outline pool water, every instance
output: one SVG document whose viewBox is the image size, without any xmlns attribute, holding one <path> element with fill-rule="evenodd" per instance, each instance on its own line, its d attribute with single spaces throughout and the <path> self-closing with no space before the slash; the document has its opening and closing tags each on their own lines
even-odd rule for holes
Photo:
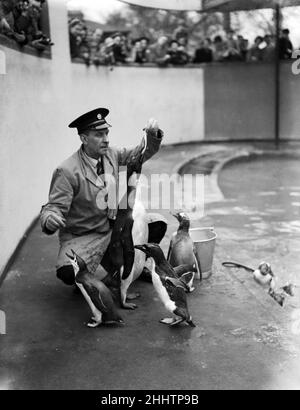
<svg viewBox="0 0 300 410">
<path fill-rule="evenodd" d="M 300 159 L 283 157 L 259 156 L 255 156 L 248 160 L 241 160 L 231 163 L 221 171 L 219 178 L 219 185 L 225 197 L 236 201 L 235 210 L 238 215 L 249 216 L 249 223 L 255 226 L 260 223 L 262 228 L 270 233 L 279 232 L 283 232 L 293 234 L 300 234 Z"/>
<path fill-rule="evenodd" d="M 282 283 L 289 281 L 300 284 L 300 158 L 275 155 L 254 155 L 249 158 L 243 158 L 228 164 L 220 172 L 218 182 L 225 200 L 206 205 L 206 214 L 212 221 L 218 234 L 218 245 L 217 252 L 220 259 L 238 261 L 254 268 L 262 261 L 269 262 Z M 300 294 L 298 298 L 300 304 Z"/>
</svg>

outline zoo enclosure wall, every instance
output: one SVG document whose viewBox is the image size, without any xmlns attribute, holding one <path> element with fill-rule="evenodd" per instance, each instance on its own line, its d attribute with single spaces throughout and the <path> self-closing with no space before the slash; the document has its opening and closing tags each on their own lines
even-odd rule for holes
<svg viewBox="0 0 300 410">
<path fill-rule="evenodd" d="M 275 70 L 272 64 L 219 63 L 210 65 L 176 68 L 140 67 L 135 65 L 110 68 L 105 66 L 95 67 L 72 63 L 69 55 L 68 17 L 65 3 L 58 0 L 48 0 L 51 38 L 55 42 L 50 60 L 23 53 L 0 44 L 0 50 L 4 52 L 6 63 L 6 75 L 0 75 L 0 132 L 1 140 L 0 163 L 0 275 L 26 230 L 38 213 L 42 204 L 46 202 L 52 172 L 58 164 L 78 148 L 79 138 L 66 125 L 81 113 L 98 106 L 110 107 L 111 141 L 114 146 L 133 146 L 141 139 L 142 129 L 149 117 L 156 117 L 165 132 L 164 144 L 169 144 L 198 141 L 268 139 L 274 139 L 275 92 L 274 87 Z M 293 75 L 290 62 L 281 64 L 281 139 L 299 139 L 300 118 L 299 113 L 300 77 Z"/>
</svg>

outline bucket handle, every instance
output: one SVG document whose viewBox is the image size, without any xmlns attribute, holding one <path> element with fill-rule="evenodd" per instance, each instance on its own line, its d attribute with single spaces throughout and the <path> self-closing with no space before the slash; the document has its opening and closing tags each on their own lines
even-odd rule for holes
<svg viewBox="0 0 300 410">
<path fill-rule="evenodd" d="M 192 229 L 199 230 L 207 230 L 214 231 L 214 227 L 201 227 L 199 228 L 190 228 L 190 230 L 194 230 Z"/>
</svg>

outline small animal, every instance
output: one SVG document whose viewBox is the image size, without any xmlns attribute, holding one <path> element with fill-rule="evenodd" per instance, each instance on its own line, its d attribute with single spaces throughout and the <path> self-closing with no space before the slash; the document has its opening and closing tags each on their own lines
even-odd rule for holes
<svg viewBox="0 0 300 410">
<path fill-rule="evenodd" d="M 162 250 L 158 244 L 148 243 L 150 244 L 136 245 L 135 248 L 145 253 L 148 257 L 152 259 L 152 267 L 151 272 L 152 278 L 152 282 L 157 293 L 167 310 L 174 314 L 176 318 L 167 318 L 160 321 L 162 323 L 174 326 L 182 322 L 188 323 L 192 327 L 196 327 L 188 310 L 186 295 L 185 292 L 186 288 L 186 284 L 175 272 L 173 268 L 166 259 Z"/>
<path fill-rule="evenodd" d="M 86 325 L 93 328 L 99 326 L 101 323 L 106 324 L 121 324 L 125 323 L 117 311 L 110 291 L 103 283 L 88 271 L 85 261 L 71 249 L 72 254 L 65 253 L 70 260 L 74 270 L 75 277 L 75 281 L 89 305 L 93 315 L 90 322 Z"/>
<path fill-rule="evenodd" d="M 287 283 L 286 285 L 282 287 L 282 290 L 289 296 L 294 297 L 295 295 L 295 290 L 297 286 L 291 283 Z"/>
<path fill-rule="evenodd" d="M 179 221 L 179 226 L 177 232 L 173 234 L 170 243 L 167 259 L 173 268 L 182 265 L 189 265 L 193 266 L 192 271 L 197 272 L 198 279 L 202 279 L 201 271 L 195 254 L 194 244 L 189 234 L 190 220 L 187 214 L 183 212 L 180 212 L 172 215 Z M 194 289 L 192 282 L 191 284 L 191 289 Z"/>
<path fill-rule="evenodd" d="M 261 286 L 268 289 L 268 290 L 272 290 L 274 291 L 276 287 L 276 279 L 274 274 L 269 263 L 263 262 L 262 261 L 257 269 L 253 271 L 253 277 L 256 282 Z"/>
<path fill-rule="evenodd" d="M 273 289 L 270 288 L 268 292 L 271 297 L 282 307 L 284 305 L 285 299 L 286 298 L 284 292 L 278 293 L 280 292 L 277 292 Z"/>
</svg>

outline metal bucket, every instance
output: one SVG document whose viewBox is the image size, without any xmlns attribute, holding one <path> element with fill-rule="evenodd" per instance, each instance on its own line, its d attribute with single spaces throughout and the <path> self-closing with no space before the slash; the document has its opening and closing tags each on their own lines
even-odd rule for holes
<svg viewBox="0 0 300 410">
<path fill-rule="evenodd" d="M 198 262 L 198 267 L 203 279 L 208 278 L 212 273 L 212 269 L 214 252 L 217 235 L 212 227 L 206 228 L 193 228 L 188 231 L 194 244 L 197 262 Z"/>
</svg>

